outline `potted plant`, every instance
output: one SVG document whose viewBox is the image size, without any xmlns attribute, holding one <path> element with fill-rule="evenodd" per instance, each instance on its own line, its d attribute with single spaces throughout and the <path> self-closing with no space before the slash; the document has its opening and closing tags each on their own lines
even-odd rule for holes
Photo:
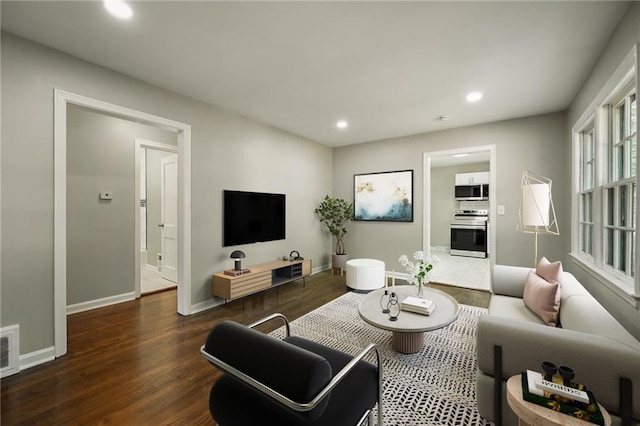
<svg viewBox="0 0 640 426">
<path fill-rule="evenodd" d="M 329 231 L 337 240 L 335 253 L 332 257 L 332 268 L 337 269 L 337 268 L 344 269 L 346 265 L 347 258 L 347 254 L 345 250 L 343 239 L 347 232 L 346 225 L 353 217 L 353 203 L 349 203 L 345 200 L 340 198 L 331 198 L 327 194 L 315 210 L 315 212 L 320 217 L 320 221 L 326 225 Z"/>
</svg>

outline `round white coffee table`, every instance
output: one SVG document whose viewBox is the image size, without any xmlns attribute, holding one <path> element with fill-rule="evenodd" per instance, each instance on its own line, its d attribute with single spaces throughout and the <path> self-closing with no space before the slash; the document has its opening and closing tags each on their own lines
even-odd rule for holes
<svg viewBox="0 0 640 426">
<path fill-rule="evenodd" d="M 424 332 L 445 327 L 457 319 L 459 311 L 459 305 L 453 297 L 441 291 L 429 288 L 424 289 L 423 298 L 434 301 L 436 305 L 434 312 L 428 316 L 405 311 L 401 311 L 396 321 L 391 321 L 389 314 L 383 313 L 379 302 L 385 290 L 391 294 L 393 287 L 373 291 L 366 295 L 360 303 L 358 309 L 360 317 L 366 322 L 378 328 L 391 331 L 393 335 L 393 348 L 399 352 L 407 354 L 419 352 L 424 346 Z M 416 296 L 416 288 L 411 285 L 395 286 L 395 292 L 398 296 L 399 303 L 409 296 Z"/>
</svg>

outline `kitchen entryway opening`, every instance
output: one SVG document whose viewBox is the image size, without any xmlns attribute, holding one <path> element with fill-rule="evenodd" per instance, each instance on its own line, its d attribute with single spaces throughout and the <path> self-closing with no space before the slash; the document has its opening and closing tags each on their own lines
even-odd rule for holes
<svg viewBox="0 0 640 426">
<path fill-rule="evenodd" d="M 434 282 L 468 288 L 491 291 L 491 272 L 495 257 L 495 225 L 495 145 L 490 145 L 424 153 L 423 194 L 424 205 L 423 250 L 428 253 L 439 257 L 440 262 L 434 270 L 432 278 Z"/>
</svg>

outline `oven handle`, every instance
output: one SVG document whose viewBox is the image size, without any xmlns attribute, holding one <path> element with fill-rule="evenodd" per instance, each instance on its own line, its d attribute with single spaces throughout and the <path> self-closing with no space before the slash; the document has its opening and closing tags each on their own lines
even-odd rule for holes
<svg viewBox="0 0 640 426">
<path fill-rule="evenodd" d="M 474 225 L 468 224 L 470 225 L 464 224 L 451 224 L 451 229 L 459 229 L 463 230 L 467 229 L 472 230 L 484 230 L 486 229 L 486 225 Z"/>
</svg>

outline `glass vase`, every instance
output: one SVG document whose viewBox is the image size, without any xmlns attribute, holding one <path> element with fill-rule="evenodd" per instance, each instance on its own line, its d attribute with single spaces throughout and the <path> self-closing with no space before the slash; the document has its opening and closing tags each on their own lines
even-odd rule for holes
<svg viewBox="0 0 640 426">
<path fill-rule="evenodd" d="M 418 298 L 423 298 L 424 285 L 422 279 L 418 279 L 417 282 L 417 291 L 416 293 Z"/>
</svg>

